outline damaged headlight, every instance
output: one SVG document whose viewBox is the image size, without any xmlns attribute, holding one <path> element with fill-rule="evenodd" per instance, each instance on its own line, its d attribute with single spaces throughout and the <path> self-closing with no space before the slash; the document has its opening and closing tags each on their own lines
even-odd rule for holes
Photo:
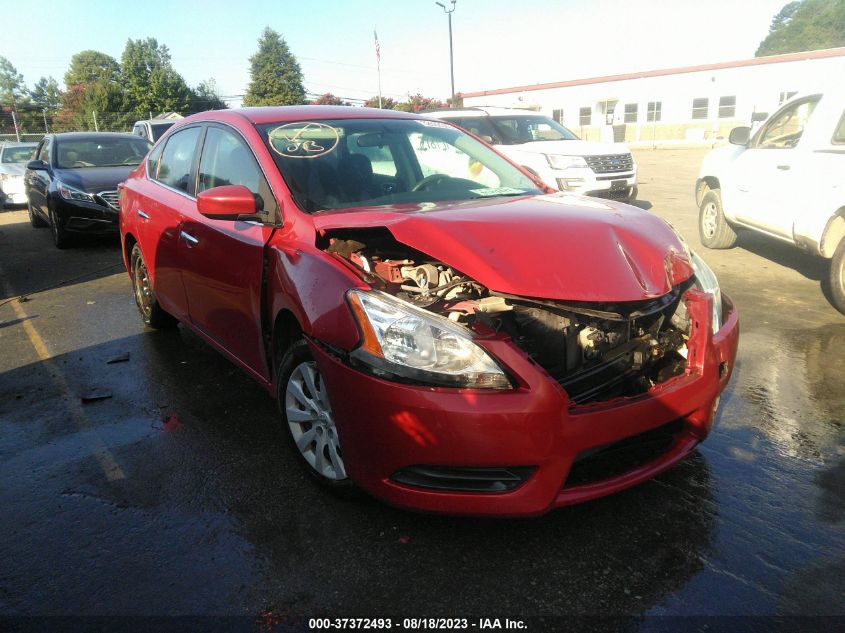
<svg viewBox="0 0 845 633">
<path fill-rule="evenodd" d="M 501 389 L 511 388 L 511 384 L 504 372 L 492 358 L 472 340 L 472 334 L 464 327 L 381 292 L 371 291 L 349 290 L 347 297 L 362 334 L 362 344 L 351 354 L 354 359 L 367 365 L 375 374 L 394 375 L 426 383 L 457 387 Z"/>
<path fill-rule="evenodd" d="M 722 310 L 722 304 L 720 288 L 717 278 L 713 272 L 709 267 L 696 253 L 691 251 L 691 262 L 695 271 L 696 287 L 712 295 L 712 330 L 714 334 L 721 328 Z"/>
</svg>

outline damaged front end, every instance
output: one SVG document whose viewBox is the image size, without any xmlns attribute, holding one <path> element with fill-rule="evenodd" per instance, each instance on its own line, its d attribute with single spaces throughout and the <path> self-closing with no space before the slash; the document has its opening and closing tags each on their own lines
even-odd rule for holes
<svg viewBox="0 0 845 633">
<path fill-rule="evenodd" d="M 472 339 L 505 335 L 564 388 L 574 405 L 642 395 L 654 386 L 686 373 L 691 324 L 683 294 L 696 283 L 694 276 L 675 284 L 668 293 L 656 298 L 614 304 L 547 300 L 495 292 L 452 267 L 397 241 L 386 228 L 334 229 L 323 233 L 317 246 L 353 267 L 378 293 L 351 291 L 350 304 L 361 329 L 362 344 L 350 357 L 376 374 L 396 380 L 473 388 L 511 388 L 517 383 Z"/>
</svg>

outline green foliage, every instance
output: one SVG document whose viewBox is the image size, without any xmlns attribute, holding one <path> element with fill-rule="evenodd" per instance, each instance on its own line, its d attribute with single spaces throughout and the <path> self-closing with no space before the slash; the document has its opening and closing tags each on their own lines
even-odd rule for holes
<svg viewBox="0 0 845 633">
<path fill-rule="evenodd" d="M 160 45 L 154 37 L 143 40 L 128 40 L 121 58 L 121 70 L 126 103 L 129 109 L 141 115 L 147 116 L 151 112 L 175 111 L 182 112 L 189 110 L 195 98 L 193 93 L 181 75 L 172 68 L 169 50 L 166 45 Z"/>
<path fill-rule="evenodd" d="M 438 99 L 434 98 L 425 97 L 419 93 L 409 97 L 408 101 L 397 104 L 393 109 L 406 112 L 420 112 L 421 110 L 436 109 L 446 107 L 446 105 Z"/>
<path fill-rule="evenodd" d="M 59 106 L 62 93 L 56 80 L 52 77 L 41 77 L 36 83 L 30 92 L 31 101 L 32 105 L 43 111 L 45 110 L 50 113 L 55 113 Z"/>
<path fill-rule="evenodd" d="M 208 110 L 215 110 L 228 108 L 226 103 L 221 100 L 217 86 L 214 79 L 210 79 L 200 83 L 194 91 L 192 105 L 191 109 L 198 112 Z"/>
<path fill-rule="evenodd" d="M 121 79 L 120 66 L 114 58 L 104 53 L 93 50 L 84 50 L 72 56 L 69 68 L 64 77 L 65 84 L 69 87 L 73 85 L 81 84 L 88 85 L 101 80 L 114 83 L 119 83 Z"/>
<path fill-rule="evenodd" d="M 298 105 L 306 102 L 302 73 L 299 64 L 286 43 L 279 33 L 267 27 L 258 42 L 258 50 L 250 59 L 250 70 L 251 80 L 243 101 L 244 106 Z"/>
<path fill-rule="evenodd" d="M 0 56 L 0 105 L 10 105 L 15 103 L 19 103 L 26 100 L 27 92 L 22 75 L 17 70 L 7 58 Z"/>
<path fill-rule="evenodd" d="M 381 109 L 389 109 L 391 110 L 396 109 L 397 103 L 394 99 L 387 97 L 381 97 Z M 373 108 L 379 108 L 379 96 L 374 96 L 369 99 L 364 103 L 364 107 Z"/>
<path fill-rule="evenodd" d="M 845 0 L 801 0 L 786 4 L 772 20 L 769 33 L 756 51 L 756 56 L 762 56 L 821 49 L 845 46 Z"/>
</svg>

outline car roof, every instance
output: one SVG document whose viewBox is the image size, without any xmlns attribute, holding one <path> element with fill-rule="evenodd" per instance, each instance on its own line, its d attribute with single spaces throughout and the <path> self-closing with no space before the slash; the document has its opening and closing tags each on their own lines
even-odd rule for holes
<svg viewBox="0 0 845 633">
<path fill-rule="evenodd" d="M 68 132 L 66 133 L 59 133 L 51 135 L 58 140 L 95 140 L 99 138 L 112 138 L 123 139 L 130 138 L 137 139 L 138 137 L 129 133 L 107 132 Z"/>
<path fill-rule="evenodd" d="M 527 116 L 548 117 L 546 114 L 532 110 L 517 108 L 509 108 L 485 106 L 454 109 L 436 110 L 424 112 L 425 116 L 430 116 L 438 118 L 455 118 L 487 116 Z"/>
<path fill-rule="evenodd" d="M 275 106 L 217 110 L 208 111 L 187 117 L 184 121 L 217 120 L 225 121 L 237 117 L 244 118 L 257 125 L 287 121 L 318 120 L 325 119 L 383 118 L 398 119 L 419 119 L 425 115 L 383 109 L 348 106 L 328 106 L 306 105 L 304 106 Z"/>
</svg>

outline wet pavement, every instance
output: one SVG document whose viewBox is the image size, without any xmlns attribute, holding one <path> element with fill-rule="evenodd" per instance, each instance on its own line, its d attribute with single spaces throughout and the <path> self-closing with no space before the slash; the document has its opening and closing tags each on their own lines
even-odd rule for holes
<svg viewBox="0 0 845 633">
<path fill-rule="evenodd" d="M 0 300 L 67 281 L 71 282 L 0 308 L 0 615 L 181 615 L 432 617 L 622 616 L 631 631 L 648 626 L 642 615 L 845 615 L 845 319 L 828 304 L 819 287 L 825 264 L 790 247 L 745 234 L 731 251 L 707 251 L 699 246 L 692 190 L 702 151 L 640 151 L 642 206 L 669 220 L 709 262 L 740 309 L 742 332 L 737 367 L 722 401 L 717 428 L 694 455 L 669 473 L 621 494 L 528 520 L 483 520 L 422 515 L 396 510 L 371 500 L 340 500 L 315 487 L 297 464 L 277 425 L 274 403 L 258 385 L 188 331 L 146 332 L 137 314 L 116 242 L 90 241 L 66 252 L 54 249 L 47 230 L 30 228 L 24 210 L 0 213 Z M 80 397 L 94 390 L 107 397 L 83 404 Z"/>
</svg>

